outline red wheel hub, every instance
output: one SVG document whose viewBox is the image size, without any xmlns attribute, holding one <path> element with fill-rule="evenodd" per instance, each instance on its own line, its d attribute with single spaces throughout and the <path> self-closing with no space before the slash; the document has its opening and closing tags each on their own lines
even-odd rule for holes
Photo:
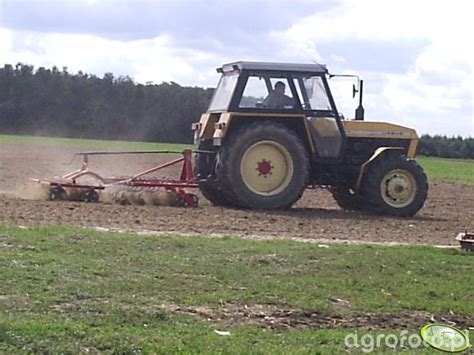
<svg viewBox="0 0 474 355">
<path fill-rule="evenodd" d="M 266 177 L 266 175 L 271 174 L 271 171 L 273 168 L 270 161 L 266 161 L 264 158 L 262 161 L 257 163 L 258 165 L 256 169 L 259 173 L 259 177 L 260 176 L 262 175 Z"/>
</svg>

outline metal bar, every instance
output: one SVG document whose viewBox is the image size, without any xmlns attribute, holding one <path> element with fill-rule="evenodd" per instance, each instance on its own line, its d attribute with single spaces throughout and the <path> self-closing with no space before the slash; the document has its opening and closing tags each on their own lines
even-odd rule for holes
<svg viewBox="0 0 474 355">
<path fill-rule="evenodd" d="M 77 156 L 83 156 L 84 160 L 83 163 L 83 167 L 86 167 L 88 163 L 88 156 L 103 155 L 126 155 L 131 154 L 129 155 L 144 154 L 183 154 L 179 151 L 161 150 L 163 151 L 100 151 L 82 152 L 76 153 L 71 160 L 64 165 L 71 165 Z"/>
<path fill-rule="evenodd" d="M 193 150 L 192 153 L 203 154 L 217 154 L 217 152 L 216 151 L 206 150 L 201 150 L 197 149 L 199 150 Z"/>
<path fill-rule="evenodd" d="M 62 183 L 54 181 L 50 181 L 50 186 L 58 186 L 68 188 L 88 189 L 104 190 L 105 188 L 105 186 L 101 185 L 86 185 L 82 184 L 66 183 Z"/>
<path fill-rule="evenodd" d="M 185 181 L 194 180 L 194 178 L 192 166 L 192 154 L 191 150 L 184 150 L 183 153 L 183 158 L 184 160 L 180 177 L 180 180 Z"/>
<path fill-rule="evenodd" d="M 123 155 L 132 154 L 130 155 L 139 154 L 182 154 L 182 151 L 176 151 L 164 150 L 162 151 L 100 151 L 82 152 L 76 153 L 75 156 L 98 155 Z"/>
<path fill-rule="evenodd" d="M 136 181 L 132 181 L 124 184 L 124 185 L 136 187 L 147 187 L 151 188 L 155 187 L 176 188 L 196 188 L 198 187 L 198 183 L 192 182 L 171 182 L 164 180 L 160 181 L 149 182 Z"/>
<path fill-rule="evenodd" d="M 126 155 L 131 154 L 129 155 L 138 154 L 183 154 L 183 151 L 176 151 L 164 150 L 162 151 L 100 151 L 82 152 L 76 153 L 75 156 L 101 155 Z M 197 150 L 189 150 L 193 153 L 208 154 L 216 154 L 217 151 L 196 149 Z"/>
<path fill-rule="evenodd" d="M 81 168 L 81 169 L 76 170 L 72 172 L 62 176 L 62 178 L 67 179 L 71 177 L 71 176 L 75 176 L 75 175 L 80 173 L 84 171 L 85 171 L 85 170 Z"/>
<path fill-rule="evenodd" d="M 39 183 L 43 185 L 48 185 L 52 187 L 57 186 L 59 186 L 69 188 L 90 189 L 104 190 L 106 186 L 102 185 L 93 185 L 79 184 L 75 184 L 71 181 L 50 180 L 46 179 L 37 179 L 31 178 L 28 180 L 33 181 Z"/>
<path fill-rule="evenodd" d="M 98 174 L 92 171 L 87 170 L 83 170 L 73 174 L 68 174 L 66 178 L 73 180 L 80 178 L 80 177 L 88 175 L 94 177 L 94 178 L 102 183 L 107 183 L 107 178 L 104 178 Z"/>
<path fill-rule="evenodd" d="M 182 157 L 177 159 L 176 159 L 167 163 L 160 165 L 144 171 L 140 173 L 134 175 L 129 179 L 131 180 L 136 179 L 140 177 L 148 174 L 165 168 L 176 164 L 182 161 L 184 161 L 184 157 Z"/>
</svg>

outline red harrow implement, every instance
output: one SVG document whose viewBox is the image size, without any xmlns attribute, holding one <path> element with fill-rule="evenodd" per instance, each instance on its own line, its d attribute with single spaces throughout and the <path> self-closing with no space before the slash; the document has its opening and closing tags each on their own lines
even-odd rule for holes
<svg viewBox="0 0 474 355">
<path fill-rule="evenodd" d="M 174 193 L 179 200 L 188 206 L 195 207 L 198 205 L 198 199 L 196 195 L 187 192 L 185 189 L 191 189 L 198 188 L 198 182 L 193 173 L 192 162 L 192 150 L 186 149 L 181 153 L 182 157 L 170 161 L 150 168 L 131 176 L 123 177 L 104 177 L 89 168 L 89 157 L 102 155 L 167 154 L 165 153 L 174 154 L 178 152 L 168 151 L 142 151 L 108 152 L 98 151 L 77 153 L 72 160 L 78 156 L 83 156 L 81 168 L 65 175 L 51 179 L 29 179 L 49 187 L 49 192 L 48 196 L 50 200 L 64 200 L 73 195 L 71 191 L 79 192 L 80 199 L 86 202 L 99 202 L 99 196 L 98 191 L 106 190 L 115 186 L 123 186 L 133 188 L 140 188 L 157 190 L 158 189 Z M 181 173 L 178 179 L 156 178 L 149 175 L 165 169 L 182 163 Z M 86 178 L 87 182 L 81 182 Z"/>
</svg>

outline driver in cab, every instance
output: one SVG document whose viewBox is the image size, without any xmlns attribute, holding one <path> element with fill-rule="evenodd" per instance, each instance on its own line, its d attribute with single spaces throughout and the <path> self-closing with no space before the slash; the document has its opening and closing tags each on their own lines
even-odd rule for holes
<svg viewBox="0 0 474 355">
<path fill-rule="evenodd" d="M 289 97 L 290 96 L 285 95 L 285 85 L 282 81 L 278 81 L 275 85 L 273 91 L 267 96 L 263 102 L 263 107 L 268 108 L 276 108 L 280 109 L 289 108 L 293 108 L 294 102 L 293 98 Z"/>
</svg>

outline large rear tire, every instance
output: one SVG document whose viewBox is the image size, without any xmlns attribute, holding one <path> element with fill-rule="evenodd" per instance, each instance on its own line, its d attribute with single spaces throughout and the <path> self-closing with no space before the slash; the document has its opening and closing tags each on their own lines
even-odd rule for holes
<svg viewBox="0 0 474 355">
<path fill-rule="evenodd" d="M 370 166 L 364 178 L 361 188 L 362 195 L 366 197 L 371 211 L 375 213 L 403 217 L 407 217 L 415 215 L 423 206 L 427 197 L 428 187 L 427 177 L 420 166 L 413 160 L 408 159 L 402 155 L 388 155 L 387 158 L 383 157 Z"/>
<path fill-rule="evenodd" d="M 214 178 L 215 163 L 216 155 L 214 154 L 206 153 L 209 152 L 216 151 L 216 147 L 214 147 L 211 140 L 205 140 L 199 145 L 197 154 L 195 154 L 194 167 L 194 173 L 198 180 L 199 189 L 204 197 L 216 206 L 229 206 L 233 205 L 227 200 L 222 192 L 219 182 Z M 202 154 L 198 151 L 203 151 Z"/>
<path fill-rule="evenodd" d="M 199 182 L 199 188 L 203 196 L 208 200 L 215 206 L 233 206 L 234 204 L 227 200 L 221 189 L 217 180 L 208 180 L 206 181 Z"/>
<path fill-rule="evenodd" d="M 309 161 L 307 152 L 302 142 L 295 133 L 281 124 L 269 121 L 255 122 L 232 133 L 224 143 L 219 152 L 216 168 L 216 175 L 221 184 L 223 192 L 227 200 L 234 201 L 239 207 L 257 209 L 283 209 L 290 208 L 301 196 L 308 183 L 309 169 Z"/>
</svg>

